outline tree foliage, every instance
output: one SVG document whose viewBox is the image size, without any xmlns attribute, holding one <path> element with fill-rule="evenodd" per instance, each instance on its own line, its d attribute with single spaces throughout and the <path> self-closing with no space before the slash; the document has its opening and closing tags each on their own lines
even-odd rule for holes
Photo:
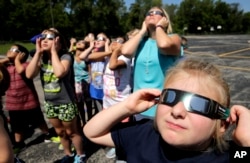
<svg viewBox="0 0 250 163">
<path fill-rule="evenodd" d="M 135 0 L 130 6 L 126 6 L 125 0 L 38 0 L 0 0 L 0 29 L 1 31 L 0 40 L 27 40 L 44 29 L 51 27 L 55 27 L 68 38 L 72 37 L 83 38 L 87 33 L 92 32 L 96 34 L 100 32 L 104 32 L 111 37 L 115 37 L 119 35 L 123 35 L 128 31 L 134 28 L 140 28 L 145 17 L 145 13 L 153 6 L 162 6 L 168 13 L 173 25 L 174 31 L 181 34 L 184 33 L 202 33 L 206 34 L 213 33 L 250 33 L 250 13 L 244 13 L 238 3 L 227 4 L 227 3 L 220 0 L 183 0 L 180 5 L 168 4 L 163 4 L 161 0 Z M 201 29 L 197 31 L 197 27 L 201 27 Z"/>
</svg>

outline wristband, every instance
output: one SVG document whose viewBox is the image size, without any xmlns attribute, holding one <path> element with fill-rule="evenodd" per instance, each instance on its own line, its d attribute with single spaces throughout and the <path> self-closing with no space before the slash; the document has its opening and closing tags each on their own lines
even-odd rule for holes
<svg viewBox="0 0 250 163">
<path fill-rule="evenodd" d="M 163 29 L 164 31 L 165 28 L 161 25 L 156 25 L 156 28 L 159 27 Z"/>
</svg>

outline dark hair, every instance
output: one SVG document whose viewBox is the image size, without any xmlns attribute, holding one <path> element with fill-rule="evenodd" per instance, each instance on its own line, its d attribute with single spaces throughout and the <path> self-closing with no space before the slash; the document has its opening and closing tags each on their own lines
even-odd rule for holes
<svg viewBox="0 0 250 163">
<path fill-rule="evenodd" d="M 43 33 L 47 32 L 52 33 L 57 37 L 58 35 L 59 37 L 59 39 L 61 47 L 58 53 L 58 55 L 59 57 L 64 54 L 68 53 L 68 49 L 67 42 L 64 36 L 55 28 L 51 28 L 43 30 L 42 34 Z M 43 55 L 42 60 L 43 58 L 43 60 L 45 63 L 48 59 L 48 55 Z"/>
<path fill-rule="evenodd" d="M 23 46 L 19 44 L 13 44 L 14 47 L 15 45 L 18 49 L 19 50 L 23 53 L 25 54 L 22 60 L 21 59 L 21 63 L 25 62 L 28 58 L 29 57 L 29 53 L 28 49 Z"/>
<path fill-rule="evenodd" d="M 41 33 L 48 32 L 55 34 L 55 36 L 59 36 L 59 40 L 61 45 L 61 49 L 59 50 L 60 52 L 58 53 L 67 53 L 68 51 L 68 47 L 67 42 L 65 38 L 57 29 L 53 28 L 49 28 L 49 29 L 42 30 L 44 31 Z"/>
</svg>

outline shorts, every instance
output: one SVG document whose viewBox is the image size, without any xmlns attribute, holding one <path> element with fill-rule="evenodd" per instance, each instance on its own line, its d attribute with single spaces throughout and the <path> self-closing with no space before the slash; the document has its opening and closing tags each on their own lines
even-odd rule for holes
<svg viewBox="0 0 250 163">
<path fill-rule="evenodd" d="M 44 124 L 46 124 L 43 113 L 42 112 L 40 107 L 37 108 L 29 110 L 13 110 L 7 112 L 9 112 L 10 122 L 12 132 L 23 132 L 28 128 L 31 126 L 35 127 L 36 128 Z"/>
<path fill-rule="evenodd" d="M 78 110 L 76 104 L 73 103 L 65 104 L 56 105 L 48 103 L 45 100 L 44 104 L 44 108 L 46 113 L 47 118 L 57 118 L 63 121 L 67 122 L 73 120 L 78 114 Z"/>
</svg>

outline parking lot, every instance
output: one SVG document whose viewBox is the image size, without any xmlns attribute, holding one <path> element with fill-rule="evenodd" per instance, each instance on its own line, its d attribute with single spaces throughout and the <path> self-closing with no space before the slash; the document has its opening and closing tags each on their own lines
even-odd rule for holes
<svg viewBox="0 0 250 163">
<path fill-rule="evenodd" d="M 250 40 L 250 35 L 228 35 L 224 36 L 187 36 L 189 42 L 189 47 L 186 52 L 187 56 L 192 56 L 207 60 L 213 62 L 220 67 L 223 72 L 225 78 L 228 82 L 230 86 L 231 94 L 231 104 L 241 104 L 250 108 L 250 45 L 247 40 Z"/>
</svg>

